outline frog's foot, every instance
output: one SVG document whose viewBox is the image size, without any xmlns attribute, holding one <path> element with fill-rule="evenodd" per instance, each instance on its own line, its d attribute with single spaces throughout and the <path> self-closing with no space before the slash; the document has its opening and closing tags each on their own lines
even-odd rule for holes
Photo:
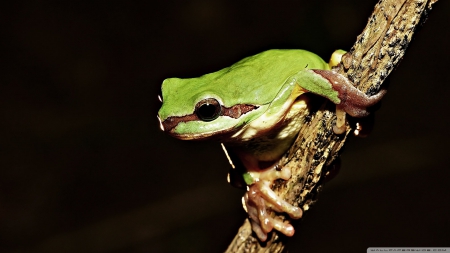
<svg viewBox="0 0 450 253">
<path fill-rule="evenodd" d="M 363 92 L 354 87 L 351 81 L 342 75 L 334 71 L 326 70 L 313 70 L 315 73 L 320 75 L 328 80 L 332 86 L 333 90 L 337 91 L 340 102 L 336 106 L 336 111 L 337 119 L 336 124 L 333 129 L 336 134 L 342 134 L 345 130 L 345 117 L 346 113 L 353 117 L 359 118 L 368 116 L 370 113 L 368 109 L 378 103 L 386 93 L 387 91 L 384 89 L 372 96 L 368 96 Z"/>
<path fill-rule="evenodd" d="M 249 186 L 247 193 L 243 196 L 243 204 L 248 213 L 251 222 L 252 228 L 255 233 L 261 241 L 266 241 L 268 233 L 275 229 L 288 236 L 293 236 L 295 231 L 292 225 L 276 217 L 273 217 L 271 210 L 278 212 L 286 212 L 292 219 L 297 219 L 301 218 L 303 213 L 301 209 L 290 204 L 277 195 L 271 188 L 273 181 L 280 178 L 286 180 L 290 178 L 291 174 L 290 170 L 286 169 L 279 171 L 275 167 L 262 172 L 258 172 L 258 177 L 253 176 L 256 182 Z"/>
</svg>

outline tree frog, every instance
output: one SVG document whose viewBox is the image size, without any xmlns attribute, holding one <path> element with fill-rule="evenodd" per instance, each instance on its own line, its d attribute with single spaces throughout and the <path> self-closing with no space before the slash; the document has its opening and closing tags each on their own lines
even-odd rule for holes
<svg viewBox="0 0 450 253">
<path fill-rule="evenodd" d="M 297 137 L 301 124 L 298 114 L 307 108 L 307 100 L 300 95 L 310 92 L 324 97 L 336 104 L 337 119 L 333 131 L 337 134 L 342 134 L 346 129 L 345 114 L 355 117 L 368 116 L 367 108 L 377 103 L 383 96 L 384 92 L 369 96 L 355 88 L 349 80 L 331 69 L 339 63 L 345 51 L 339 50 L 334 52 L 328 64 L 315 54 L 305 50 L 291 49 L 287 50 L 273 49 L 243 59 L 227 68 L 195 78 L 168 78 L 162 82 L 162 105 L 158 114 L 162 130 L 174 137 L 185 140 L 215 140 L 221 142 L 225 150 L 237 157 L 245 168 L 243 178 L 247 186 L 247 191 L 243 198 L 243 205 L 249 216 L 253 230 L 261 241 L 265 241 L 269 232 L 275 229 L 290 237 L 295 233 L 292 225 L 272 216 L 270 211 L 284 212 L 294 219 L 301 218 L 303 211 L 298 207 L 291 205 L 275 194 L 270 188 L 274 180 L 281 179 L 288 180 L 291 175 L 291 171 L 278 165 L 280 159 Z"/>
</svg>

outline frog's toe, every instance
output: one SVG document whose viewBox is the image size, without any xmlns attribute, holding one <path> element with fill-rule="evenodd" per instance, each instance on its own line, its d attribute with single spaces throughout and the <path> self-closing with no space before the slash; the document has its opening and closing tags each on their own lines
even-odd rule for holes
<svg viewBox="0 0 450 253">
<path fill-rule="evenodd" d="M 256 221 L 251 219 L 252 230 L 254 231 L 258 238 L 262 241 L 266 241 L 269 233 L 274 229 L 279 231 L 285 235 L 288 236 L 293 236 L 295 232 L 294 228 L 288 221 L 284 221 L 279 218 L 275 217 L 272 217 L 269 215 L 265 216 L 262 216 L 258 218 L 261 219 L 265 222 L 261 222 L 260 220 Z"/>
<path fill-rule="evenodd" d="M 284 222 L 281 220 L 276 218 L 274 219 L 273 220 L 274 228 L 279 231 L 283 233 L 285 235 L 290 237 L 294 235 L 295 231 L 294 227 L 289 223 L 285 221 Z"/>
<path fill-rule="evenodd" d="M 251 226 L 253 231 L 259 239 L 259 240 L 263 242 L 267 240 L 267 233 L 263 231 L 263 230 L 259 223 L 254 220 L 250 219 Z"/>
<path fill-rule="evenodd" d="M 258 191 L 260 192 L 262 198 L 269 203 L 272 209 L 278 212 L 282 212 L 287 213 L 290 217 L 294 219 L 298 219 L 302 217 L 303 211 L 298 207 L 292 205 L 283 199 L 274 192 L 269 186 L 268 182 L 260 182 L 257 184 L 251 186 L 258 187 Z"/>
<path fill-rule="evenodd" d="M 264 200 L 260 195 L 259 189 L 252 189 L 252 186 L 242 199 L 244 208 L 247 212 L 251 223 L 252 229 L 257 236 L 261 241 L 265 241 L 267 238 L 267 234 L 272 230 L 273 226 L 271 225 L 270 218 L 271 218 L 268 214 L 266 208 L 266 204 Z"/>
</svg>

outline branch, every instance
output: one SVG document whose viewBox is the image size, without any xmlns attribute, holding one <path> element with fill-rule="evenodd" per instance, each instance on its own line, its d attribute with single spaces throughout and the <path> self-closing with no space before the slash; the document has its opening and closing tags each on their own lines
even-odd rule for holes
<svg viewBox="0 0 450 253">
<path fill-rule="evenodd" d="M 379 0 L 365 28 L 351 49 L 342 59 L 338 72 L 346 76 L 361 90 L 369 94 L 376 94 L 383 82 L 402 59 L 416 29 L 425 21 L 432 6 L 438 0 Z M 306 212 L 316 200 L 318 193 L 322 187 L 325 177 L 329 172 L 328 168 L 332 166 L 352 129 L 348 124 L 346 134 L 338 136 L 334 134 L 332 130 L 335 119 L 333 107 L 330 102 L 312 106 L 302 114 L 303 124 L 296 141 L 283 157 L 281 163 L 292 170 L 292 177 L 287 181 L 277 182 L 274 186 L 275 192 L 286 199 L 289 203 L 299 206 Z M 283 252 L 287 239 L 288 238 L 274 231 L 267 243 L 261 244 L 252 234 L 250 223 L 247 218 L 225 253 L 254 252 Z"/>
</svg>

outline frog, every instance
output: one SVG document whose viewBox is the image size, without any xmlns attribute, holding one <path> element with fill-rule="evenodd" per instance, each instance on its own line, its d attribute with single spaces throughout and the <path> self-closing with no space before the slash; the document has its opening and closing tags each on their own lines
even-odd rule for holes
<svg viewBox="0 0 450 253">
<path fill-rule="evenodd" d="M 278 231 L 287 236 L 293 236 L 295 231 L 291 223 L 275 216 L 271 213 L 284 213 L 292 219 L 300 219 L 304 213 L 301 207 L 290 204 L 275 193 L 271 188 L 275 180 L 288 180 L 291 176 L 291 169 L 280 167 L 280 160 L 296 139 L 302 124 L 299 116 L 302 111 L 308 109 L 309 99 L 305 94 L 314 94 L 324 98 L 335 104 L 336 121 L 332 130 L 337 135 L 342 135 L 349 127 L 345 115 L 358 118 L 370 115 L 370 108 L 379 102 L 386 92 L 383 90 L 370 96 L 356 88 L 350 80 L 337 72 L 337 67 L 346 51 L 337 49 L 332 55 L 328 63 L 316 54 L 303 49 L 271 49 L 243 59 L 230 66 L 209 74 L 191 78 L 167 78 L 162 82 L 160 99 L 162 103 L 158 116 L 161 129 L 169 135 L 182 140 L 210 140 L 220 142 L 228 158 L 238 159 L 243 168 L 242 177 L 247 190 L 242 200 L 244 208 L 247 212 L 254 233 L 261 242 L 266 241 L 269 233 L 274 230 Z"/>
</svg>

